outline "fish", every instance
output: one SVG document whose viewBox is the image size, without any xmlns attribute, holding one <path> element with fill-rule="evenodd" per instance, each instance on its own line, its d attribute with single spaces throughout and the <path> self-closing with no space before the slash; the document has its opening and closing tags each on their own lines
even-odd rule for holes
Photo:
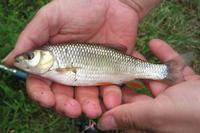
<svg viewBox="0 0 200 133">
<path fill-rule="evenodd" d="M 119 85 L 127 83 L 137 79 L 165 80 L 166 79 L 173 81 L 177 81 L 181 79 L 180 70 L 183 65 L 180 63 L 177 65 L 176 61 L 170 61 L 165 64 L 155 64 L 147 62 L 129 55 L 122 51 L 118 49 L 109 46 L 105 44 L 96 43 L 74 42 L 67 42 L 69 43 L 53 44 L 47 44 L 35 49 L 16 56 L 14 63 L 14 66 L 29 73 L 37 75 L 48 79 L 61 84 L 73 86 L 95 86 L 110 85 L 114 84 Z"/>
</svg>

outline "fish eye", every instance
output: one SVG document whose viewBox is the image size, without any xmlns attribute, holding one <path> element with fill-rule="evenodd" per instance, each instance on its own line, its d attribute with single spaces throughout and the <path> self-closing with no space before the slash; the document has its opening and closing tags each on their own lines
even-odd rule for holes
<svg viewBox="0 0 200 133">
<path fill-rule="evenodd" d="M 27 54 L 26 52 L 25 58 L 29 60 L 33 59 L 34 55 L 34 53 L 32 52 L 28 52 Z"/>
</svg>

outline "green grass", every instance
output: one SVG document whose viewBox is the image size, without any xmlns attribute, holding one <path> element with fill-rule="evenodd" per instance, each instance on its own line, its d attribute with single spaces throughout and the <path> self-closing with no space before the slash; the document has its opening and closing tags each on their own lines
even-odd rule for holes
<svg viewBox="0 0 200 133">
<path fill-rule="evenodd" d="M 150 39 L 155 38 L 160 38 L 166 40 L 174 48 L 181 53 L 184 53 L 189 51 L 193 51 L 200 56 L 200 1 L 180 0 L 175 1 L 173 0 L 167 0 L 148 17 L 143 20 L 139 27 L 139 33 L 137 43 L 137 49 L 143 53 L 150 61 L 157 62 L 155 58 L 149 51 L 147 44 Z M 64 117 L 55 113 L 50 109 L 45 109 L 40 107 L 29 99 L 25 91 L 25 86 L 24 81 L 11 76 L 7 73 L 0 71 L 0 133 L 47 133 L 45 132 L 54 133 L 74 133 L 76 129 L 75 120 Z M 2 0 L 0 3 L 0 60 L 4 58 L 14 46 L 14 45 L 19 34 L 38 9 L 48 1 L 46 0 L 37 0 L 35 3 L 30 0 Z M 193 66 L 196 71 L 200 73 L 200 62 L 197 60 L 195 60 Z"/>
</svg>

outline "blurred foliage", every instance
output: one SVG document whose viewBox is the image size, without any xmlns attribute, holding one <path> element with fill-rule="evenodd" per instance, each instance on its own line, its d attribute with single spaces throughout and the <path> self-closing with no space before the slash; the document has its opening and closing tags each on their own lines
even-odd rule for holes
<svg viewBox="0 0 200 133">
<path fill-rule="evenodd" d="M 38 0 L 34 1 L 30 0 L 1 0 L 0 3 L 0 46 L 0 59 L 1 59 L 13 48 L 16 41 L 17 37 L 24 27 L 31 19 L 35 13 L 40 7 L 46 3 L 47 3 L 47 0 Z"/>
<path fill-rule="evenodd" d="M 167 42 L 181 54 L 183 54 L 189 52 L 193 52 L 196 56 L 196 57 L 200 56 L 200 1 L 198 0 L 194 1 L 186 0 L 176 0 L 178 1 L 167 0 L 158 8 L 150 15 L 143 20 L 139 27 L 139 30 L 137 44 L 137 50 L 138 50 L 144 54 L 150 61 L 155 62 L 159 62 L 158 61 L 150 51 L 147 45 L 150 40 L 154 38 L 159 38 L 164 40 Z M 196 71 L 196 72 L 200 73 L 200 61 L 197 59 L 192 59 L 195 63 L 194 62 L 193 66 Z"/>
<path fill-rule="evenodd" d="M 140 23 L 137 44 L 137 49 L 143 53 L 151 62 L 159 62 L 150 52 L 147 44 L 150 39 L 155 38 L 160 38 L 165 40 L 178 51 L 181 53 L 191 51 L 195 52 L 199 57 L 200 53 L 200 0 L 166 0 L 160 7 L 156 9 Z M 28 99 L 28 97 L 25 92 L 25 86 L 24 82 L 4 72 L 0 71 L 0 133 L 42 133 L 47 132 L 52 133 L 56 132 L 61 133 L 67 132 L 72 133 L 76 132 L 76 128 L 75 121 L 66 117 L 63 117 L 55 113 L 49 109 L 44 109 L 40 107 L 35 103 Z M 4 58 L 14 46 L 18 36 L 23 29 L 40 7 L 48 2 L 47 0 L 1 0 L 0 3 L 0 60 Z M 200 64 L 199 60 L 194 60 L 194 67 L 196 71 L 200 73 Z M 143 90 L 138 93 L 150 93 L 145 90 Z"/>
</svg>

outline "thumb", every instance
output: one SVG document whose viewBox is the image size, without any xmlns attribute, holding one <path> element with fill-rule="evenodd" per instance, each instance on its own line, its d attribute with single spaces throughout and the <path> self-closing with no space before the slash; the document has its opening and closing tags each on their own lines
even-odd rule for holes
<svg viewBox="0 0 200 133">
<path fill-rule="evenodd" d="M 50 15 L 52 18 L 47 17 L 49 16 L 49 13 L 51 8 L 52 8 L 53 4 L 51 1 L 50 3 L 40 9 L 30 22 L 25 28 L 20 35 L 17 41 L 15 48 L 4 58 L 2 62 L 7 65 L 12 65 L 15 57 L 16 56 L 23 53 L 28 51 L 45 43 L 49 40 L 49 38 L 51 35 L 50 31 L 52 30 L 57 31 L 56 29 L 52 29 L 51 25 L 52 25 L 53 22 L 48 20 L 56 20 L 52 17 L 56 16 L 55 13 L 54 13 Z M 56 23 L 55 25 L 57 26 Z"/>
<path fill-rule="evenodd" d="M 154 131 L 154 127 L 159 128 L 157 127 L 159 123 L 155 107 L 153 100 L 149 100 L 147 101 L 143 101 L 135 103 L 127 104 L 119 106 L 105 113 L 101 118 L 98 124 L 98 128 L 102 130 L 125 129 L 130 129 L 143 130 Z"/>
</svg>

